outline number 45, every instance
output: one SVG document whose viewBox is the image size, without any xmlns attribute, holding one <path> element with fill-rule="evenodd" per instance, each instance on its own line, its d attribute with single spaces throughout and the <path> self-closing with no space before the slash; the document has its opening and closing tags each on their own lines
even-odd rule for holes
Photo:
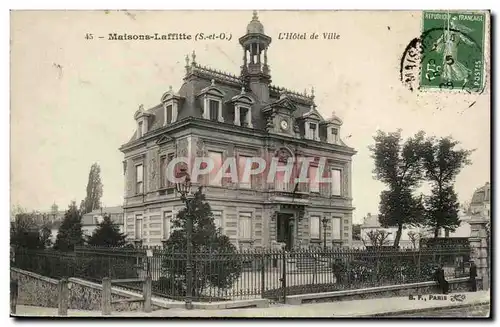
<svg viewBox="0 0 500 327">
<path fill-rule="evenodd" d="M 86 33 L 85 39 L 90 40 L 94 39 L 93 38 L 93 34 L 91 33 Z"/>
</svg>

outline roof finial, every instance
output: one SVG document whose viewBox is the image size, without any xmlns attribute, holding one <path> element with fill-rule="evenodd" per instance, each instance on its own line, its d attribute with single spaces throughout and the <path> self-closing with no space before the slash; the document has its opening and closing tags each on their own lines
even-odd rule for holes
<svg viewBox="0 0 500 327">
<path fill-rule="evenodd" d="M 245 88 L 243 85 L 241 89 L 241 94 L 245 94 Z"/>
<path fill-rule="evenodd" d="M 212 79 L 211 82 L 211 86 L 214 86 L 215 84 L 215 79 Z"/>
<path fill-rule="evenodd" d="M 256 10 L 255 11 L 254 9 L 253 14 L 252 20 L 258 20 L 258 14 Z"/>
<path fill-rule="evenodd" d="M 186 66 L 189 66 L 189 57 L 187 54 L 185 58 Z"/>
<path fill-rule="evenodd" d="M 173 90 L 172 85 L 169 85 L 169 92 L 172 92 Z"/>
<path fill-rule="evenodd" d="M 196 63 L 196 55 L 194 50 L 193 49 L 192 56 L 192 64 L 195 65 Z"/>
<path fill-rule="evenodd" d="M 144 111 L 144 105 L 142 104 L 139 105 L 139 110 L 142 111 Z"/>
<path fill-rule="evenodd" d="M 313 100 L 315 96 L 314 93 L 314 86 L 312 86 L 311 89 L 311 97 Z"/>
</svg>

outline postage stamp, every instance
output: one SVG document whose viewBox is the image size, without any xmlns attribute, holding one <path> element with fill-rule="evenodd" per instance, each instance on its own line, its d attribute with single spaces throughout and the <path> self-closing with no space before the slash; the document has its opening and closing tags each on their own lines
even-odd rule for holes
<svg viewBox="0 0 500 327">
<path fill-rule="evenodd" d="M 484 86 L 485 78 L 484 52 L 485 22 L 485 13 L 450 12 L 438 11 L 425 11 L 423 15 L 422 30 L 420 88 L 433 88 L 455 90 L 466 90 L 470 92 L 480 92 Z"/>
</svg>

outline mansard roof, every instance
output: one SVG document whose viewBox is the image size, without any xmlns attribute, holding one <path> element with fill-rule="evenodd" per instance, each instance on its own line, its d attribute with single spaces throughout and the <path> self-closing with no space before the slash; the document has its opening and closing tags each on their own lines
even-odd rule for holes
<svg viewBox="0 0 500 327">
<path fill-rule="evenodd" d="M 223 112 L 228 112 L 228 109 L 235 100 L 252 101 L 250 105 L 262 113 L 254 124 L 254 128 L 261 129 L 265 129 L 266 121 L 263 112 L 265 108 L 271 105 L 279 105 L 288 106 L 292 109 L 292 113 L 295 118 L 299 118 L 310 111 L 311 105 L 314 105 L 314 96 L 308 95 L 272 85 L 269 86 L 269 100 L 266 104 L 254 94 L 251 90 L 245 90 L 244 95 L 240 92 L 244 86 L 243 80 L 236 75 L 207 67 L 193 62 L 186 66 L 186 74 L 182 85 L 176 93 L 170 90 L 163 94 L 160 101 L 163 101 L 170 96 L 174 96 L 179 99 L 179 110 L 177 118 L 178 121 L 188 117 L 196 117 L 201 118 L 203 110 L 202 107 L 203 103 L 199 96 L 207 92 L 215 94 L 216 93 L 221 97 L 223 104 Z M 164 109 L 162 103 L 160 103 L 146 110 L 142 109 L 141 113 L 147 115 L 149 120 L 149 132 L 163 127 L 164 115 Z M 135 131 L 129 142 L 135 141 L 138 138 Z"/>
</svg>

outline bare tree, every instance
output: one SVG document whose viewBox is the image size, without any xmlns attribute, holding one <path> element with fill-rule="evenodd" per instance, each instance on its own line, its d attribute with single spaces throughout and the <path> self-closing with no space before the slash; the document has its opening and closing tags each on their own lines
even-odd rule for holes
<svg viewBox="0 0 500 327">
<path fill-rule="evenodd" d="M 408 236 L 413 247 L 415 250 L 419 246 L 420 240 L 421 239 L 422 239 L 424 235 L 421 232 L 417 233 L 413 231 L 409 231 L 411 232 L 408 232 Z"/>
<path fill-rule="evenodd" d="M 389 240 L 388 241 L 389 236 L 393 233 L 383 230 L 372 230 L 366 233 L 366 235 L 371 245 L 377 247 L 387 245 Z M 363 243 L 365 243 L 364 239 L 363 238 Z"/>
</svg>

